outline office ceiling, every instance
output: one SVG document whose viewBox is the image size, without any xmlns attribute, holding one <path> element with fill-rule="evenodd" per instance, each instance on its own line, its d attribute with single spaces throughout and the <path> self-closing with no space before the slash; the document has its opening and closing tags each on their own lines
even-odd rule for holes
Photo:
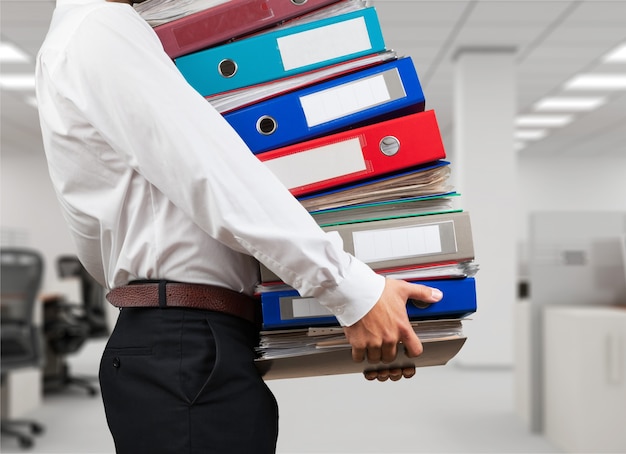
<svg viewBox="0 0 626 454">
<path fill-rule="evenodd" d="M 436 111 L 447 149 L 453 146 L 453 78 L 455 53 L 462 48 L 514 47 L 517 70 L 517 105 L 520 116 L 534 113 L 534 105 L 546 97 L 561 96 L 600 96 L 606 100 L 602 106 L 591 111 L 575 113 L 571 122 L 565 126 L 548 128 L 544 139 L 522 142 L 526 145 L 516 152 L 521 156 L 573 158 L 580 157 L 596 157 L 602 159 L 626 156 L 626 87 L 616 90 L 589 91 L 564 89 L 564 84 L 575 76 L 586 73 L 599 73 L 626 76 L 626 63 L 604 63 L 605 55 L 626 42 L 626 0 L 464 0 L 378 0 L 370 2 L 376 6 L 388 46 L 414 59 L 427 99 L 427 107 Z M 54 0 L 0 0 L 0 33 L 2 42 L 11 42 L 29 54 L 32 59 L 27 63 L 4 63 L 0 69 L 2 76 L 14 73 L 33 73 L 34 57 L 44 37 L 55 4 Z M 34 95 L 32 91 L 1 89 L 1 152 L 40 153 L 42 149 L 36 108 L 27 101 Z"/>
</svg>

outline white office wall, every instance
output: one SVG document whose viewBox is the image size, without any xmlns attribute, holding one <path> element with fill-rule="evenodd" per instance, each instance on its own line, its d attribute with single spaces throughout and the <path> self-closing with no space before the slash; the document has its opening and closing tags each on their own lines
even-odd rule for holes
<svg viewBox="0 0 626 454">
<path fill-rule="evenodd" d="M 65 286 L 57 280 L 55 265 L 56 256 L 74 252 L 74 247 L 65 225 L 48 173 L 44 154 L 42 150 L 3 150 L 1 155 L 0 176 L 0 225 L 4 231 L 25 232 L 18 236 L 16 246 L 29 247 L 40 251 L 44 254 L 45 264 L 45 274 L 42 291 L 48 293 L 62 290 Z"/>
<path fill-rule="evenodd" d="M 518 230 L 519 240 L 525 243 L 528 239 L 528 214 L 535 211 L 626 211 L 626 154 L 621 158 L 601 159 L 569 158 L 565 157 L 545 159 L 535 158 L 524 158 L 522 149 L 518 159 L 518 193 L 517 198 L 519 206 L 518 219 L 521 225 Z"/>
</svg>

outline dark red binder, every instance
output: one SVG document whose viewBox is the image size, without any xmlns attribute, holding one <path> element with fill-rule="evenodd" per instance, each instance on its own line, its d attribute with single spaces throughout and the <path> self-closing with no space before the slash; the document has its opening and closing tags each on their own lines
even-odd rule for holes
<svg viewBox="0 0 626 454">
<path fill-rule="evenodd" d="M 276 25 L 282 22 L 308 13 L 325 6 L 338 2 L 340 0 L 311 0 L 303 1 L 281 0 L 232 0 L 212 7 L 154 27 L 154 29 L 162 43 L 165 51 L 172 59 L 202 49 Z"/>
</svg>

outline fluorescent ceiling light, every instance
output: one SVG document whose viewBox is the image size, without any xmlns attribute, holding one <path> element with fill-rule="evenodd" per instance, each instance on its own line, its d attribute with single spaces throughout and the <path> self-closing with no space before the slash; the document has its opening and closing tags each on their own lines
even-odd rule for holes
<svg viewBox="0 0 626 454">
<path fill-rule="evenodd" d="M 583 74 L 575 77 L 565 84 L 565 89 L 588 89 L 593 90 L 597 89 L 602 90 L 626 89 L 626 74 Z"/>
<path fill-rule="evenodd" d="M 34 74 L 0 74 L 0 88 L 7 90 L 31 90 L 35 88 L 35 78 Z"/>
<path fill-rule="evenodd" d="M 515 120 L 515 125 L 521 127 L 558 127 L 563 126 L 571 122 L 573 117 L 570 115 L 526 115 L 522 116 L 518 116 Z"/>
<path fill-rule="evenodd" d="M 626 63 L 626 43 L 619 46 L 604 57 L 603 61 L 607 63 Z"/>
<path fill-rule="evenodd" d="M 602 97 L 552 97 L 550 98 L 546 98 L 535 104 L 534 108 L 538 111 L 569 111 L 573 112 L 582 111 L 587 111 L 592 110 L 602 105 L 606 102 L 606 99 Z"/>
<path fill-rule="evenodd" d="M 547 132 L 543 129 L 522 129 L 514 131 L 514 138 L 520 140 L 538 140 L 546 136 Z"/>
<path fill-rule="evenodd" d="M 14 45 L 10 43 L 0 42 L 0 62 L 5 63 L 26 63 L 30 61 L 29 55 L 24 52 Z"/>
</svg>

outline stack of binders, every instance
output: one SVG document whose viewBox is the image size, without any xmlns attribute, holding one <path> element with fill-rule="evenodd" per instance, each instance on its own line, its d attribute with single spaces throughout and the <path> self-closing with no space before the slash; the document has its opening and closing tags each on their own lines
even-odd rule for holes
<svg viewBox="0 0 626 454">
<path fill-rule="evenodd" d="M 325 231 L 341 235 L 345 249 L 383 275 L 439 288 L 445 295 L 439 303 L 427 305 L 417 301 L 407 302 L 407 313 L 425 348 L 419 358 L 408 358 L 401 352 L 393 365 L 353 363 L 350 348 L 335 317 L 313 298 L 304 298 L 280 280 L 275 271 L 261 265 L 261 282 L 257 289 L 262 303 L 263 327 L 257 365 L 266 379 L 359 372 L 378 368 L 444 365 L 463 347 L 462 318 L 476 311 L 475 264 L 469 214 L 453 206 L 459 196 L 448 183 L 450 172 L 435 113 L 425 109 L 424 95 L 412 60 L 387 49 L 375 8 L 360 0 L 200 0 L 169 4 L 171 0 L 150 0 L 135 7 L 154 27 L 165 49 L 188 82 L 213 105 L 236 130 L 256 156 L 272 170 Z"/>
</svg>

